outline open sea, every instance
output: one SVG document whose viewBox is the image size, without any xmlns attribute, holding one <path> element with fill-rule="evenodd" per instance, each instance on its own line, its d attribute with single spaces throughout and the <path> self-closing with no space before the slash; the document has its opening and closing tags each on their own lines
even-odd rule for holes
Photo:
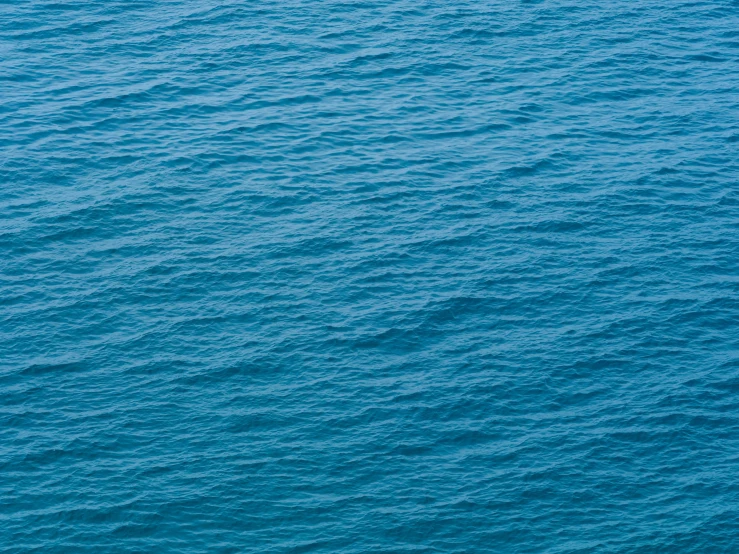
<svg viewBox="0 0 739 554">
<path fill-rule="evenodd" d="M 739 553 L 739 1 L 425 0 L 3 0 L 0 4 L 0 553 L 172 553 Z"/>
</svg>

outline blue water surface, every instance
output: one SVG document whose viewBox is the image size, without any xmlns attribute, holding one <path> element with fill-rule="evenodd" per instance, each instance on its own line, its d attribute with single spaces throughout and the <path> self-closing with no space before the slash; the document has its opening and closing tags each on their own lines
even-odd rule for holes
<svg viewBox="0 0 739 554">
<path fill-rule="evenodd" d="M 739 552 L 739 1 L 427 0 L 108 0 L 5 0 L 0 9 L 0 551 L 11 553 L 217 553 Z"/>
</svg>

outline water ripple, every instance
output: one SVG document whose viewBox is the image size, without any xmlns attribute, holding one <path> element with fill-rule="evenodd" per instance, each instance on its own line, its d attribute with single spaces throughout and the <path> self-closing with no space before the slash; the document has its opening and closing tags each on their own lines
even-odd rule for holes
<svg viewBox="0 0 739 554">
<path fill-rule="evenodd" d="M 733 0 L 587 4 L 570 1 L 278 1 L 54 2 L 32 0 L 0 9 L 0 248 L 0 492 L 0 551 L 11 552 L 711 552 L 738 551 L 739 375 L 739 150 L 739 20 Z"/>
</svg>

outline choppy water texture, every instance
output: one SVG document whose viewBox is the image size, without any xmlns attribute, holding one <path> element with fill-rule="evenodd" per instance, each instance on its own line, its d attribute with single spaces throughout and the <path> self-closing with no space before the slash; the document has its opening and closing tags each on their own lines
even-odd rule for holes
<svg viewBox="0 0 739 554">
<path fill-rule="evenodd" d="M 739 2 L 410 1 L 293 1 L 43 2 L 35 0 L 0 5 L 0 548 L 4 552 L 394 552 L 737 552 L 739 543 Z"/>
</svg>

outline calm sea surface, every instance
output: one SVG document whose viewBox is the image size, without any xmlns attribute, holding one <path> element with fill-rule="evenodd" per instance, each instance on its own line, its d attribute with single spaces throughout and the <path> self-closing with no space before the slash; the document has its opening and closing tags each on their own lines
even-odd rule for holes
<svg viewBox="0 0 739 554">
<path fill-rule="evenodd" d="M 404 0 L 156 1 L 10 1 L 0 3 L 0 551 L 10 553 L 577 553 L 739 552 L 739 1 Z"/>
</svg>

